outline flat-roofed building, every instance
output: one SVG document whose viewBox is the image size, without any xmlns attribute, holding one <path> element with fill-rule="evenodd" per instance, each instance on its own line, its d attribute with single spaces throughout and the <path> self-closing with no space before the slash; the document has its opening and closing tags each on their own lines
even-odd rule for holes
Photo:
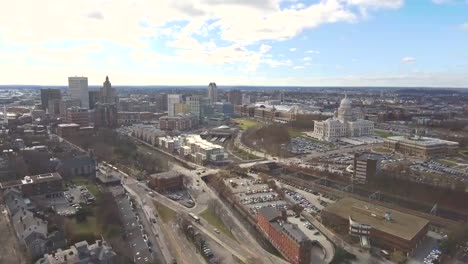
<svg viewBox="0 0 468 264">
<path fill-rule="evenodd" d="M 80 125 L 82 127 L 89 126 L 89 122 L 90 118 L 88 109 L 87 108 L 73 107 L 67 109 L 67 117 L 66 119 L 67 123 L 72 123 Z"/>
<path fill-rule="evenodd" d="M 377 205 L 352 198 L 344 198 L 330 205 L 322 210 L 321 214 L 322 222 L 328 226 L 332 226 L 336 229 L 343 229 L 354 235 L 363 235 L 363 231 L 369 232 L 370 243 L 379 247 L 390 250 L 396 250 L 411 254 L 414 249 L 421 243 L 428 231 L 429 223 L 427 219 Z M 356 229 L 357 226 L 365 228 Z"/>
<path fill-rule="evenodd" d="M 154 189 L 160 192 L 178 190 L 182 188 L 183 188 L 183 177 L 180 173 L 173 171 L 170 171 L 166 172 L 155 174 L 150 175 L 149 186 L 149 187 Z"/>
<path fill-rule="evenodd" d="M 310 262 L 312 243 L 310 239 L 295 225 L 288 222 L 284 211 L 280 211 L 275 208 L 266 207 L 259 210 L 257 217 L 257 224 L 275 248 L 293 264 L 309 264 Z"/>
<path fill-rule="evenodd" d="M 197 116 L 189 115 L 186 115 L 182 116 L 164 116 L 159 118 L 159 128 L 162 130 L 170 130 L 168 131 L 177 130 L 181 131 L 185 130 L 188 130 L 198 126 L 199 122 L 199 118 Z"/>
<path fill-rule="evenodd" d="M 456 153 L 459 147 L 459 143 L 451 141 L 443 140 L 435 138 L 415 136 L 410 137 L 400 136 L 392 136 L 394 137 L 389 137 L 384 140 L 384 146 L 399 152 L 411 155 L 413 155 L 425 158 L 444 157 Z"/>
<path fill-rule="evenodd" d="M 224 151 L 224 147 L 210 142 L 201 138 L 200 135 L 184 135 L 180 141 L 180 146 L 185 146 L 190 148 L 190 152 L 188 155 L 189 159 L 198 164 L 204 164 L 208 162 L 216 162 L 225 161 L 228 156 Z M 181 150 L 178 151 L 186 153 L 187 152 L 185 149 Z"/>
<path fill-rule="evenodd" d="M 375 177 L 380 170 L 380 165 L 382 157 L 381 155 L 373 153 L 356 153 L 354 157 L 353 179 L 352 177 L 353 182 L 361 184 L 365 184 L 369 179 Z"/>
<path fill-rule="evenodd" d="M 60 194 L 63 190 L 63 179 L 59 173 L 49 173 L 45 174 L 42 174 L 30 176 L 25 176 L 23 179 L 4 182 L 0 182 L 0 186 L 3 192 L 13 189 L 16 189 L 22 192 L 22 194 L 26 197 L 45 195 L 47 197 L 53 197 L 60 196 Z"/>
</svg>

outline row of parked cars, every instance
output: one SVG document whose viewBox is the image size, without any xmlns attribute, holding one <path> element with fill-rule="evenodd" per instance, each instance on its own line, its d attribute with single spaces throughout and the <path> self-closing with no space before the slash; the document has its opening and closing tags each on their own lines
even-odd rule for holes
<svg viewBox="0 0 468 264">
<path fill-rule="evenodd" d="M 218 261 L 215 257 L 212 251 L 209 247 L 207 242 L 204 240 L 202 241 L 201 242 L 201 253 L 205 258 L 209 264 L 217 264 L 218 262 Z"/>
<path fill-rule="evenodd" d="M 248 190 L 244 193 L 247 195 L 250 195 L 260 193 L 264 193 L 273 192 L 273 189 L 269 189 L 265 187 L 263 189 L 255 190 Z"/>
<path fill-rule="evenodd" d="M 441 251 L 437 249 L 433 249 L 428 255 L 428 256 L 424 258 L 424 263 L 427 264 L 438 264 L 440 259 L 441 253 Z"/>
<path fill-rule="evenodd" d="M 321 212 L 321 210 L 312 204 L 304 197 L 300 194 L 291 190 L 285 190 L 285 193 L 289 196 L 303 208 L 304 208 L 304 212 L 305 211 L 312 214 L 312 213 L 316 214 Z"/>
<path fill-rule="evenodd" d="M 248 197 L 241 199 L 242 204 L 244 204 L 244 205 L 257 203 L 270 202 L 276 201 L 279 199 L 277 194 L 270 194 L 268 195 L 263 195 L 259 197 Z"/>
</svg>

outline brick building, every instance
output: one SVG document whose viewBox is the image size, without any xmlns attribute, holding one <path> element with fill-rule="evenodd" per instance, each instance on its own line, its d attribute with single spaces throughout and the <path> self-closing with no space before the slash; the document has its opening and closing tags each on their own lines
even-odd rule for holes
<svg viewBox="0 0 468 264">
<path fill-rule="evenodd" d="M 280 211 L 274 208 L 266 207 L 259 210 L 257 218 L 257 223 L 259 227 L 267 237 L 274 247 L 293 264 L 309 264 L 310 262 L 312 243 L 310 239 L 295 225 L 287 222 L 286 211 Z"/>
<path fill-rule="evenodd" d="M 176 172 L 172 171 L 167 171 L 169 172 L 165 172 L 157 174 L 150 175 L 150 179 L 149 184 L 150 188 L 152 188 L 160 192 L 168 191 L 173 190 L 177 190 L 183 188 L 183 176 L 180 174 Z"/>
<path fill-rule="evenodd" d="M 53 197 L 60 196 L 63 189 L 63 181 L 61 175 L 58 173 L 48 173 L 44 174 L 29 176 L 25 176 L 24 179 L 4 182 L 1 182 L 0 185 L 2 192 L 12 189 L 17 189 L 26 197 L 45 195 L 47 197 Z"/>
<path fill-rule="evenodd" d="M 173 130 L 188 130 L 194 128 L 199 125 L 199 121 L 198 117 L 190 115 L 186 115 L 188 116 L 164 116 L 159 118 L 159 126 L 161 130 L 168 130 L 172 131 Z"/>
</svg>

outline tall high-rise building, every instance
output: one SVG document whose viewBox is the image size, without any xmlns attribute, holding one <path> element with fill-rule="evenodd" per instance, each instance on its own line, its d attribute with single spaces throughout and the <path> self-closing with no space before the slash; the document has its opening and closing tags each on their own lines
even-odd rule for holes
<svg viewBox="0 0 468 264">
<path fill-rule="evenodd" d="M 117 108 L 116 104 L 102 103 L 98 102 L 95 107 L 94 114 L 94 121 L 95 127 L 103 127 L 112 128 L 116 127 L 118 123 L 118 119 Z"/>
<path fill-rule="evenodd" d="M 218 101 L 218 90 L 216 84 L 216 83 L 212 82 L 214 83 L 210 83 L 208 87 L 208 98 L 210 99 L 211 103 L 214 103 Z"/>
<path fill-rule="evenodd" d="M 49 105 L 49 101 L 55 99 L 60 99 L 62 98 L 61 91 L 60 89 L 41 89 L 41 109 L 45 111 L 46 110 L 47 110 Z"/>
<path fill-rule="evenodd" d="M 79 99 L 81 102 L 81 107 L 89 109 L 89 103 L 88 82 L 88 78 L 86 77 L 69 77 L 68 80 L 69 86 L 69 90 L 71 97 L 75 99 Z"/>
<path fill-rule="evenodd" d="M 103 82 L 103 86 L 100 90 L 100 97 L 99 101 L 102 103 L 107 103 L 111 104 L 119 102 L 118 101 L 117 93 L 115 88 L 112 88 L 112 86 L 109 80 L 108 76 L 106 76 L 106 79 L 104 83 Z"/>
<path fill-rule="evenodd" d="M 89 107 L 90 109 L 94 109 L 97 102 L 99 102 L 100 95 L 100 91 L 94 90 L 96 91 L 89 91 Z"/>
<path fill-rule="evenodd" d="M 243 100 L 242 94 L 240 90 L 230 90 L 228 93 L 228 101 L 233 105 L 241 105 L 242 103 L 242 98 Z"/>
<path fill-rule="evenodd" d="M 175 116 L 175 104 L 183 102 L 182 101 L 182 96 L 179 94 L 169 94 L 167 98 L 167 102 L 168 116 Z"/>
<path fill-rule="evenodd" d="M 162 112 L 167 111 L 168 104 L 167 99 L 168 99 L 168 95 L 165 93 L 160 93 L 155 95 L 154 101 L 158 110 Z"/>
<path fill-rule="evenodd" d="M 189 112 L 198 117 L 200 117 L 201 113 L 200 102 L 201 97 L 196 95 L 195 95 L 187 98 L 187 103 L 189 106 Z"/>
<path fill-rule="evenodd" d="M 49 116 L 53 118 L 58 117 L 59 117 L 60 113 L 60 109 L 61 101 L 63 100 L 59 99 L 51 99 L 53 100 L 49 100 L 48 105 L 48 112 Z"/>
</svg>

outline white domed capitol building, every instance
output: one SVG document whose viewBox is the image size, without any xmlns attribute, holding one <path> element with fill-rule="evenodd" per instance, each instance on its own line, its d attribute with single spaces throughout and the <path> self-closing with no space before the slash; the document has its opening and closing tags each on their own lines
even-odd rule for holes
<svg viewBox="0 0 468 264">
<path fill-rule="evenodd" d="M 345 97 L 341 102 L 337 112 L 334 117 L 321 122 L 315 122 L 314 127 L 314 131 L 312 136 L 318 139 L 331 142 L 343 137 L 356 137 L 373 135 L 374 125 L 375 124 L 371 121 L 356 118 L 353 112 L 352 105 L 352 101 L 345 96 Z"/>
</svg>

